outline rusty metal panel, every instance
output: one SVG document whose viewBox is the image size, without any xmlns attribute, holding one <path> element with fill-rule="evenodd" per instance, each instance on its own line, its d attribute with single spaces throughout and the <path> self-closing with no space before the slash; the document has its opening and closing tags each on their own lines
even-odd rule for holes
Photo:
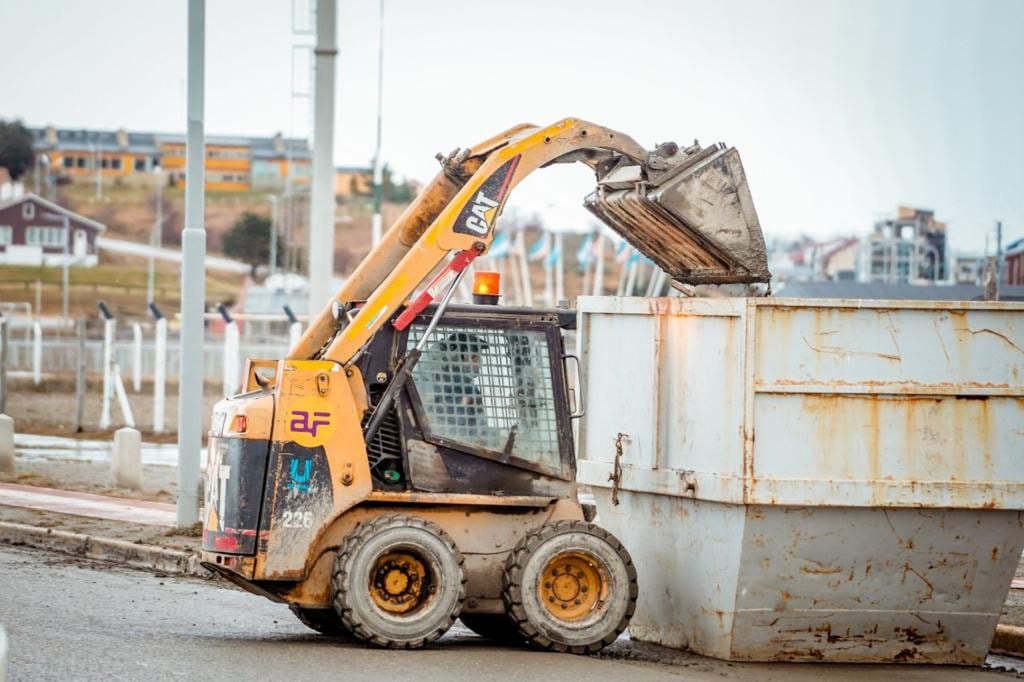
<svg viewBox="0 0 1024 682">
<path fill-rule="evenodd" d="M 871 395 L 867 394 L 757 394 L 753 422 L 757 434 L 749 502 L 796 505 L 1024 509 L 1024 469 L 1020 459 L 1024 434 L 1024 397 Z"/>
<path fill-rule="evenodd" d="M 677 648 L 685 648 L 720 658 L 730 658 L 737 586 L 741 578 L 739 572 L 744 521 L 744 506 L 712 503 L 672 496 L 629 492 L 620 493 L 620 505 L 612 505 L 609 488 L 595 488 L 594 493 L 599 510 L 598 522 L 625 542 L 636 567 L 640 588 L 637 605 L 629 630 L 631 638 Z"/>
<path fill-rule="evenodd" d="M 954 304 L 933 301 L 915 308 L 895 307 L 884 302 L 864 302 L 864 307 L 810 307 L 797 299 L 757 305 L 755 379 L 758 390 L 822 392 L 843 391 L 930 394 L 943 393 L 1024 394 L 1024 316 L 1018 311 L 995 308 L 956 309 Z"/>
<path fill-rule="evenodd" d="M 984 659 L 1024 542 L 1020 512 L 964 510 L 747 506 L 744 528 L 733 624 L 731 658 L 753 660 L 888 661 L 978 664 Z"/>
</svg>

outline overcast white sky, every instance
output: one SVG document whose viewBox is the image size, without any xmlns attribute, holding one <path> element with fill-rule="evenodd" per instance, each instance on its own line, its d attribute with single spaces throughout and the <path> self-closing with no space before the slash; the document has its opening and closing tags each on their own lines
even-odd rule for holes
<svg viewBox="0 0 1024 682">
<path fill-rule="evenodd" d="M 550 123 L 569 114 L 619 129 L 646 145 L 667 140 L 725 141 L 741 150 L 762 224 L 769 234 L 806 232 L 820 237 L 868 231 L 874 219 L 904 203 L 932 208 L 949 223 L 954 247 L 980 251 L 997 218 L 1005 222 L 1005 242 L 1024 235 L 1024 4 L 1021 0 L 887 1 L 854 0 L 558 2 L 525 0 L 502 2 L 385 0 L 384 158 L 401 174 L 427 181 L 436 171 L 435 152 L 474 143 L 518 122 Z M 184 131 L 186 1 L 152 0 L 0 0 L 0 40 L 5 58 L 0 74 L 0 118 L 17 117 L 32 125 Z M 306 39 L 291 35 L 291 0 L 209 0 L 207 12 L 207 132 L 225 134 L 308 133 L 307 116 L 290 114 L 291 45 Z M 367 164 L 373 155 L 376 108 L 377 0 L 340 0 L 335 161 Z M 593 187 L 590 171 L 580 166 L 542 170 L 522 184 L 508 206 L 526 212 L 539 211 L 550 226 L 581 230 L 591 221 L 580 200 Z"/>
</svg>

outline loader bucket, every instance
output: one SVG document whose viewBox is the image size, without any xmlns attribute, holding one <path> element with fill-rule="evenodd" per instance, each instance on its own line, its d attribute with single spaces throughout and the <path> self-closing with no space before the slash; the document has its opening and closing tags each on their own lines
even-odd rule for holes
<svg viewBox="0 0 1024 682">
<path fill-rule="evenodd" d="M 684 150 L 669 142 L 652 152 L 642 165 L 623 158 L 599 179 L 597 190 L 585 198 L 583 205 L 678 282 L 688 284 L 752 283 L 770 281 L 765 244 L 738 151 L 719 144 L 701 150 L 698 144 Z"/>
</svg>

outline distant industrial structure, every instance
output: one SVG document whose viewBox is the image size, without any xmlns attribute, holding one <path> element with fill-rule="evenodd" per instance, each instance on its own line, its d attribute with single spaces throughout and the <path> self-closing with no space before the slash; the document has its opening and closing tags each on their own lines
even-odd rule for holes
<svg viewBox="0 0 1024 682">
<path fill-rule="evenodd" d="M 863 241 L 857 272 L 857 280 L 863 282 L 910 282 L 933 283 L 946 281 L 948 277 L 946 223 L 936 220 L 932 210 L 899 206 L 895 217 L 875 222 L 874 232 Z"/>
<path fill-rule="evenodd" d="M 1002 281 L 1011 286 L 1024 286 L 1024 239 L 1019 239 L 1009 244 L 1004 252 L 1003 257 L 1004 261 L 1002 267 Z"/>
</svg>

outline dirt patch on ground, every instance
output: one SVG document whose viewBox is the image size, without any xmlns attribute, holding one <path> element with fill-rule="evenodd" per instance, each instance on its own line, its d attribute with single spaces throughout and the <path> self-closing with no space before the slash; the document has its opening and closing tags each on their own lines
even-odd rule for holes
<svg viewBox="0 0 1024 682">
<path fill-rule="evenodd" d="M 61 459 L 29 460 L 19 456 L 16 460 L 16 471 L 14 475 L 0 475 L 0 482 L 14 483 L 135 499 L 174 503 L 176 498 L 177 468 L 167 466 L 143 465 L 143 490 L 137 491 L 111 486 L 110 464 L 106 462 L 93 462 Z"/>
<path fill-rule="evenodd" d="M 138 524 L 38 510 L 0 505 L 0 521 L 17 523 L 43 528 L 51 528 L 93 536 L 116 539 L 134 543 L 164 547 L 180 550 L 198 550 L 201 543 L 197 533 L 190 531 L 180 532 L 176 529 L 150 525 Z"/>
</svg>

